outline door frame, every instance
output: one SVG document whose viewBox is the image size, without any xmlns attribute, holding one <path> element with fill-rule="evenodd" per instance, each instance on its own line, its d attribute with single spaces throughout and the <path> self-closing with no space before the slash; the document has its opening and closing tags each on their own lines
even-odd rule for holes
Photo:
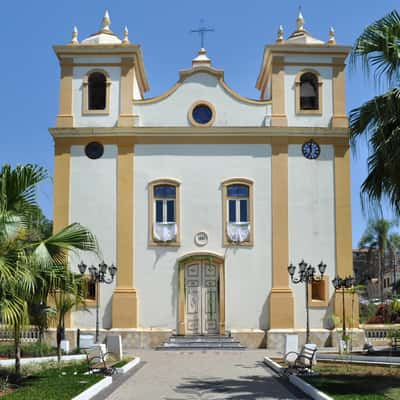
<svg viewBox="0 0 400 400">
<path fill-rule="evenodd" d="M 186 320 L 185 305 L 186 301 L 185 284 L 185 267 L 194 260 L 211 260 L 218 267 L 218 287 L 219 309 L 219 327 L 218 331 L 220 335 L 225 335 L 225 262 L 224 257 L 216 253 L 210 252 L 193 252 L 195 253 L 190 253 L 183 256 L 178 259 L 178 335 L 186 335 Z"/>
</svg>

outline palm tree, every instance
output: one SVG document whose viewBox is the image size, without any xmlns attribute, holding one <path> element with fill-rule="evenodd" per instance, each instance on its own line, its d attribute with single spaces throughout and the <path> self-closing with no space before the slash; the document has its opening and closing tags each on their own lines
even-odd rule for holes
<svg viewBox="0 0 400 400">
<path fill-rule="evenodd" d="M 384 219 L 375 219 L 373 220 L 369 220 L 367 227 L 359 243 L 359 247 L 362 248 L 368 247 L 370 254 L 374 253 L 378 255 L 378 268 L 379 288 L 380 298 L 383 303 L 383 277 L 385 261 L 385 254 L 388 248 L 389 242 L 389 237 L 390 229 L 394 226 L 394 222 L 388 221 Z"/>
<path fill-rule="evenodd" d="M 393 268 L 393 290 L 394 294 L 397 294 L 397 288 L 395 284 L 397 280 L 396 273 L 398 271 L 396 271 L 398 259 L 397 257 L 400 250 L 400 235 L 396 233 L 392 233 L 389 237 L 388 242 L 388 247 L 390 254 L 391 261 L 391 265 Z"/>
<path fill-rule="evenodd" d="M 400 176 L 398 172 L 400 168 L 400 90 L 399 86 L 400 62 L 400 15 L 397 11 L 393 11 L 367 27 L 357 39 L 352 51 L 351 61 L 354 66 L 360 60 L 364 71 L 369 75 L 372 71 L 374 81 L 386 84 L 391 88 L 384 93 L 373 98 L 350 112 L 350 125 L 352 146 L 355 146 L 360 137 L 365 137 L 368 141 L 370 152 L 368 159 L 368 175 L 362 184 L 361 189 L 363 206 L 367 203 L 373 206 L 378 204 L 384 198 L 388 199 L 395 212 L 400 215 Z"/>
<path fill-rule="evenodd" d="M 0 171 L 0 314 L 1 322 L 13 328 L 14 334 L 16 361 L 15 367 L 16 373 L 20 373 L 20 335 L 22 327 L 28 322 L 28 304 L 34 301 L 36 296 L 44 296 L 59 285 L 63 275 L 68 273 L 66 269 L 68 252 L 76 250 L 91 251 L 97 251 L 97 243 L 95 238 L 88 229 L 76 223 L 69 225 L 54 235 L 44 240 L 33 242 L 30 233 L 32 218 L 37 212 L 35 191 L 37 184 L 46 179 L 47 175 L 43 168 L 31 165 L 19 166 L 13 169 L 8 165 L 4 165 Z"/>
<path fill-rule="evenodd" d="M 86 282 L 82 275 L 66 271 L 58 281 L 58 287 L 54 289 L 50 292 L 54 303 L 54 305 L 57 329 L 56 337 L 57 345 L 57 353 L 58 363 L 61 359 L 61 341 L 63 337 L 65 326 L 64 324 L 66 315 L 74 308 L 79 308 L 85 310 L 85 302 Z"/>
</svg>

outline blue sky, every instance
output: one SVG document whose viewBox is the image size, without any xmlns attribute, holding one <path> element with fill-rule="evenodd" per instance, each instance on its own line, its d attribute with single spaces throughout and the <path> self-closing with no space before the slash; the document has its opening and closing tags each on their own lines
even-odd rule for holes
<svg viewBox="0 0 400 400">
<path fill-rule="evenodd" d="M 47 129 L 54 126 L 58 102 L 59 66 L 51 47 L 55 44 L 66 44 L 70 39 L 73 25 L 78 25 L 80 40 L 97 31 L 105 8 L 110 10 L 113 31 L 122 35 L 123 27 L 127 24 L 131 41 L 141 45 L 150 86 L 149 96 L 157 95 L 169 88 L 177 81 L 179 69 L 188 68 L 199 47 L 199 37 L 188 32 L 198 27 L 201 17 L 216 31 L 206 36 L 206 47 L 215 67 L 224 69 L 226 82 L 234 89 L 244 96 L 259 98 L 255 83 L 261 63 L 264 45 L 275 41 L 277 28 L 282 23 L 286 36 L 294 30 L 299 1 L 283 0 L 278 2 L 255 0 L 247 1 L 227 0 L 177 1 L 78 0 L 58 1 L 43 0 L 35 2 L 25 1 L 2 2 L 2 14 L 0 28 L 2 57 L 0 65 L 1 87 L 0 105 L 3 112 L 0 145 L 0 163 L 22 164 L 35 163 L 45 166 L 51 175 L 53 170 L 53 143 Z M 338 43 L 351 45 L 364 27 L 398 6 L 398 1 L 354 0 L 350 1 L 338 0 L 332 2 L 317 0 L 303 0 L 301 4 L 308 31 L 318 38 L 327 40 L 330 25 L 334 26 Z M 367 147 L 361 146 L 356 158 L 352 157 L 352 188 L 353 246 L 357 243 L 365 227 L 365 218 L 360 209 L 359 188 L 366 174 Z M 365 79 L 359 70 L 347 72 L 347 110 L 355 107 L 374 95 L 377 91 L 372 82 Z M 50 178 L 39 190 L 40 203 L 47 217 L 52 217 L 52 182 Z"/>
</svg>

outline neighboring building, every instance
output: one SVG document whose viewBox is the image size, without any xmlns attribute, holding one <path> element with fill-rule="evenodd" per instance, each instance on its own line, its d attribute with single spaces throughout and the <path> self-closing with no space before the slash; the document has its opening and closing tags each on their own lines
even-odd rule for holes
<svg viewBox="0 0 400 400">
<path fill-rule="evenodd" d="M 353 269 L 357 284 L 361 284 L 366 286 L 367 295 L 368 299 L 380 299 L 379 278 L 379 269 L 378 254 L 376 250 L 365 248 L 361 248 L 357 249 L 353 249 Z M 391 295 L 393 292 L 393 282 L 400 280 L 400 267 L 399 263 L 400 259 L 399 254 L 396 255 L 396 260 L 394 261 L 392 255 L 390 252 L 386 252 L 384 259 L 383 278 L 383 292 L 385 296 Z M 395 269 L 394 266 L 394 262 L 397 264 Z"/>
<path fill-rule="evenodd" d="M 268 346 L 280 346 L 286 332 L 305 332 L 305 286 L 291 284 L 287 269 L 289 262 L 297 264 L 303 259 L 315 266 L 322 260 L 327 264 L 325 279 L 310 286 L 311 328 L 324 340 L 331 335 L 329 318 L 333 304 L 341 312 L 341 295 L 336 298 L 331 281 L 335 275 L 346 276 L 352 273 L 349 148 L 348 119 L 345 113 L 345 60 L 351 48 L 335 44 L 333 28 L 327 42 L 317 40 L 305 30 L 303 16 L 299 14 L 296 31 L 285 40 L 280 28 L 277 43 L 266 46 L 256 86 L 261 92 L 260 100 L 248 99 L 238 94 L 225 83 L 223 70 L 214 68 L 204 48 L 193 61 L 191 68 L 180 71 L 178 82 L 168 91 L 154 98 L 145 99 L 148 84 L 140 46 L 130 44 L 126 30 L 122 40 L 110 30 L 110 19 L 106 13 L 101 31 L 78 43 L 76 30 L 71 43 L 53 47 L 61 65 L 60 105 L 55 128 L 49 129 L 55 141 L 54 222 L 56 231 L 74 220 L 88 227 L 97 235 L 105 261 L 118 266 L 116 285 L 102 285 L 99 293 L 90 294 L 92 301 L 99 295 L 101 328 L 124 331 L 124 336 L 142 334 L 142 345 L 153 346 L 170 334 L 223 334 L 229 332 L 240 337 L 244 344 L 260 346 L 268 333 Z M 71 327 L 94 328 L 96 312 L 90 307 L 91 312 L 75 311 L 68 322 Z M 88 264 L 100 262 L 86 253 L 82 258 Z M 75 271 L 80 258 L 73 255 L 70 267 Z"/>
</svg>

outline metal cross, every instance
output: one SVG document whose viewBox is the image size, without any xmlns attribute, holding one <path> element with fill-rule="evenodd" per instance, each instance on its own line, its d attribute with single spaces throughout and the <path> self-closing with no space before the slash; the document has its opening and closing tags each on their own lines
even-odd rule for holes
<svg viewBox="0 0 400 400">
<path fill-rule="evenodd" d="M 195 30 L 191 30 L 191 33 L 199 33 L 199 34 L 201 38 L 201 48 L 204 48 L 204 37 L 205 33 L 210 32 L 214 32 L 214 29 L 208 28 L 204 26 L 204 21 L 205 20 L 201 19 L 199 28 Z"/>
</svg>

